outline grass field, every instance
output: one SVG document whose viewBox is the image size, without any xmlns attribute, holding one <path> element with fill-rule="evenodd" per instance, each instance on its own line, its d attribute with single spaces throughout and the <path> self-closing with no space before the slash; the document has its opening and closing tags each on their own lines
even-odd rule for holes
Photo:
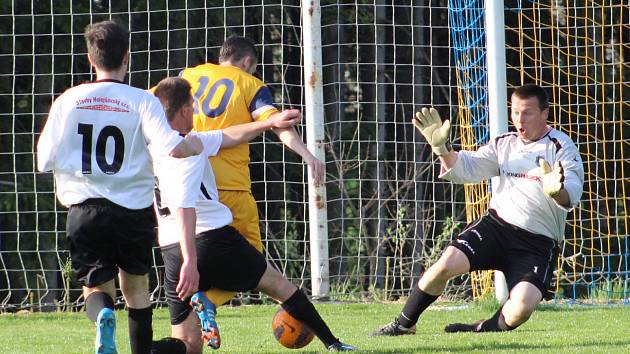
<svg viewBox="0 0 630 354">
<path fill-rule="evenodd" d="M 366 335 L 376 328 L 392 320 L 402 307 L 401 303 L 391 304 L 318 304 L 317 307 L 336 335 L 346 342 L 358 347 L 361 352 L 382 353 L 496 353 L 630 353 L 630 306 L 563 306 L 541 305 L 529 322 L 513 332 L 473 334 L 445 334 L 442 327 L 451 322 L 469 322 L 490 316 L 493 310 L 482 306 L 431 308 L 421 316 L 417 335 L 392 338 L 371 338 Z M 94 331 L 83 313 L 38 313 L 34 314 L 0 314 L 0 353 L 47 353 L 91 353 Z M 273 338 L 271 330 L 271 319 L 278 306 L 261 305 L 257 306 L 225 307 L 220 309 L 218 320 L 222 335 L 222 348 L 216 352 L 235 353 L 311 353 L 324 352 L 324 346 L 316 339 L 308 346 L 300 350 L 291 350 L 280 347 Z M 128 353 L 127 320 L 126 312 L 117 311 L 117 339 L 120 353 Z M 158 338 L 169 335 L 168 312 L 164 309 L 154 311 L 154 337 Z M 210 353 L 211 349 L 205 349 L 205 353 Z"/>
</svg>

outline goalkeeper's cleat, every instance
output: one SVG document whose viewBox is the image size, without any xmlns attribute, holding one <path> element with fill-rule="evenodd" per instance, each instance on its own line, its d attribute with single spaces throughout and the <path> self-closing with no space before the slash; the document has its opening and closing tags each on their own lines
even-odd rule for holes
<svg viewBox="0 0 630 354">
<path fill-rule="evenodd" d="M 445 327 L 444 331 L 448 333 L 467 332 L 479 332 L 480 327 L 484 320 L 480 320 L 471 324 L 457 323 L 450 324 Z"/>
<path fill-rule="evenodd" d="M 416 333 L 416 327 L 415 325 L 410 328 L 407 328 L 401 325 L 396 318 L 394 321 L 380 328 L 373 332 L 369 335 L 370 337 L 375 336 L 394 336 L 407 335 L 411 335 Z"/>
<path fill-rule="evenodd" d="M 219 329 L 215 320 L 216 312 L 216 306 L 207 298 L 203 292 L 196 292 L 191 298 L 190 304 L 200 320 L 201 324 L 202 337 L 209 347 L 213 349 L 218 349 L 221 343 Z"/>
<path fill-rule="evenodd" d="M 328 351 L 331 352 L 353 351 L 356 350 L 356 347 L 340 342 L 337 342 L 332 344 L 328 347 Z"/>
<path fill-rule="evenodd" d="M 112 309 L 108 308 L 103 308 L 99 313 L 96 322 L 96 328 L 95 351 L 96 354 L 117 354 L 115 339 L 115 328 L 116 326 L 115 315 Z"/>
</svg>

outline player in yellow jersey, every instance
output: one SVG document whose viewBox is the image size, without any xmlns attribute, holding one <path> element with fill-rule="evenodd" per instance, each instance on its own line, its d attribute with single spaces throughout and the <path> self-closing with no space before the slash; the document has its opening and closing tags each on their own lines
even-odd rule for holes
<svg viewBox="0 0 630 354">
<path fill-rule="evenodd" d="M 256 70 L 258 54 L 253 42 L 247 38 L 235 36 L 226 39 L 220 50 L 219 64 L 207 63 L 183 70 L 179 75 L 190 83 L 195 101 L 194 108 L 194 131 L 205 131 L 225 128 L 258 120 L 264 120 L 276 114 L 300 115 L 299 110 L 291 109 L 280 111 L 274 107 L 270 90 L 262 81 L 252 75 Z M 233 222 L 231 226 L 238 230 L 258 251 L 262 252 L 262 246 L 256 202 L 251 193 L 251 184 L 249 166 L 250 157 L 248 143 L 243 144 L 227 149 L 221 149 L 217 156 L 209 158 L 215 174 L 220 201 L 229 207 L 233 215 Z M 315 184 L 320 185 L 324 180 L 325 166 L 306 147 L 294 128 L 273 129 L 283 144 L 301 156 L 308 166 Z M 207 292 L 208 299 L 218 306 L 230 300 L 236 293 L 212 289 Z"/>
</svg>

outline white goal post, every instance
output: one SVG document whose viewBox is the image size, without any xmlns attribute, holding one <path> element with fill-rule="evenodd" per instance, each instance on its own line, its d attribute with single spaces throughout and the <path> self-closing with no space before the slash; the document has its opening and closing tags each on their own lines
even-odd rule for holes
<svg viewBox="0 0 630 354">
<path fill-rule="evenodd" d="M 490 139 L 495 137 L 508 131 L 506 66 L 505 51 L 504 0 L 489 1 L 485 0 L 486 18 L 486 36 L 488 84 L 488 108 Z M 501 271 L 495 271 L 494 275 L 495 295 L 500 304 L 504 304 L 508 297 L 508 289 L 505 276 Z M 493 189 L 499 179 L 496 176 L 492 181 Z"/>
<path fill-rule="evenodd" d="M 304 76 L 305 80 L 304 93 L 304 114 L 306 122 L 306 132 L 307 148 L 321 161 L 325 163 L 326 159 L 323 144 L 325 140 L 324 123 L 324 105 L 322 73 L 321 32 L 321 8 L 318 0 L 302 0 L 302 17 L 304 60 Z M 315 186 L 312 177 L 308 177 L 308 186 L 309 216 L 311 279 L 311 291 L 314 298 L 323 299 L 329 296 L 330 288 L 328 246 L 328 226 L 326 189 L 325 185 Z"/>
</svg>

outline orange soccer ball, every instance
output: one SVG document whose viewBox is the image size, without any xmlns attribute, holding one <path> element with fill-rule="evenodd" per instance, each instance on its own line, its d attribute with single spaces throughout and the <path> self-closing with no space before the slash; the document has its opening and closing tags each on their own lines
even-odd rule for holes
<svg viewBox="0 0 630 354">
<path fill-rule="evenodd" d="M 273 317 L 272 324 L 273 333 L 276 340 L 283 346 L 287 348 L 294 349 L 302 348 L 310 343 L 314 337 L 314 333 L 303 323 L 294 318 L 287 312 L 284 309 L 280 308 Z"/>
</svg>

